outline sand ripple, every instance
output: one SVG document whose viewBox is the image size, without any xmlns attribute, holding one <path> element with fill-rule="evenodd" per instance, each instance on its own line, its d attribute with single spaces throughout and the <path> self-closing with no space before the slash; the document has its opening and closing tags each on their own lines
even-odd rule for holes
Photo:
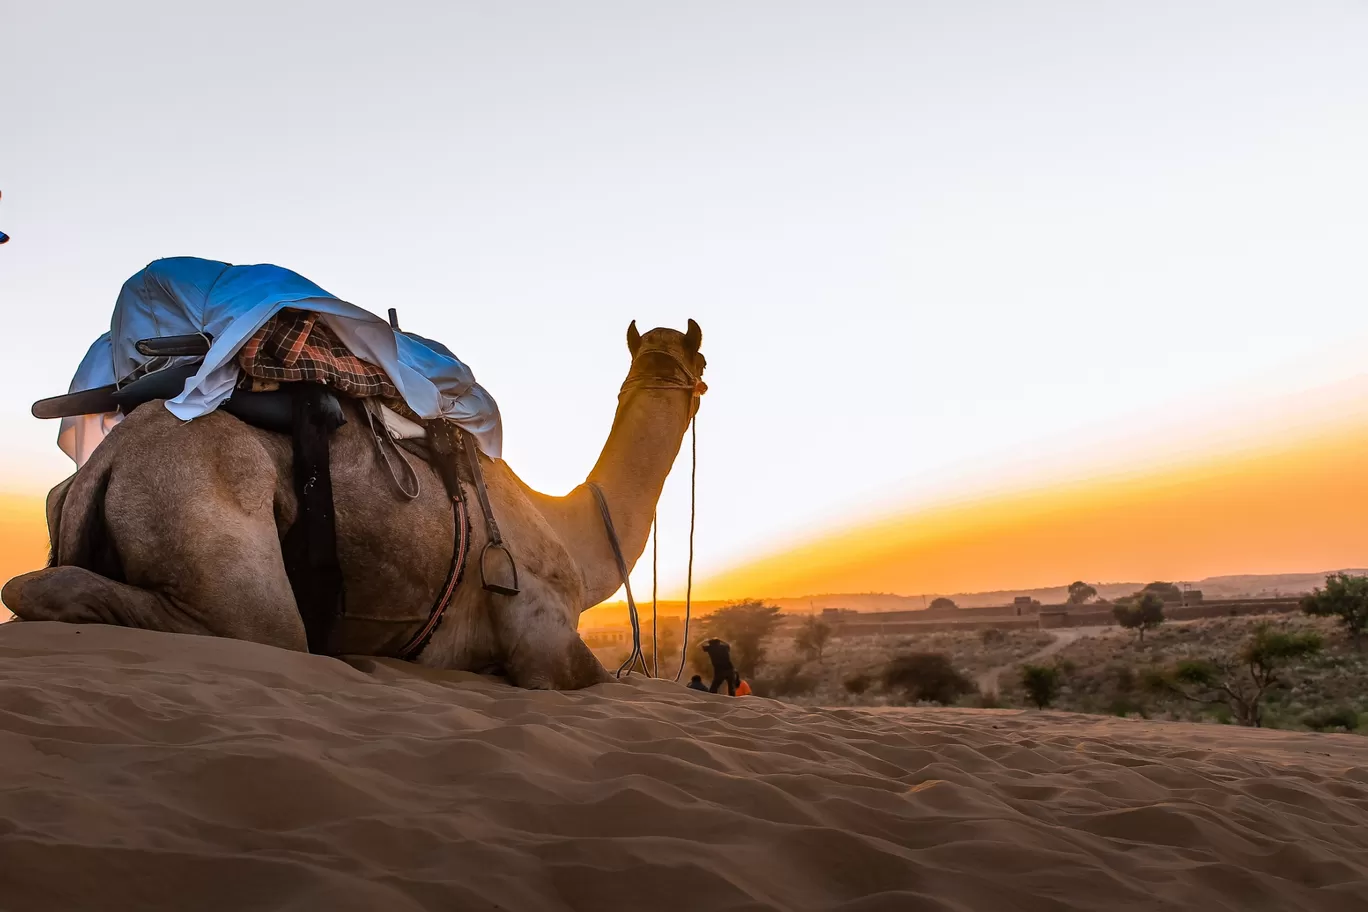
<svg viewBox="0 0 1368 912">
<path fill-rule="evenodd" d="M 1368 910 L 1368 739 L 1151 723 L 1018 711 L 806 710 L 768 701 L 698 695 L 658 681 L 604 686 L 576 694 L 522 692 L 481 677 L 360 659 L 347 663 L 226 641 L 107 628 L 25 623 L 0 628 L 0 905 L 3 909 L 654 910 L 1231 910 Z"/>
</svg>

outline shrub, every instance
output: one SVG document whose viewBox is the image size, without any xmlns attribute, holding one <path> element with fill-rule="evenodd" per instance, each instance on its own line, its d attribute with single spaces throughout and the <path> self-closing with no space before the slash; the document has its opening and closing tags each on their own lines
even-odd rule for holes
<svg viewBox="0 0 1368 912">
<path fill-rule="evenodd" d="M 1026 665 L 1021 668 L 1021 679 L 1028 696 L 1038 709 L 1044 709 L 1050 704 L 1058 692 L 1060 681 L 1060 673 L 1057 667 L 1033 665 Z"/>
<path fill-rule="evenodd" d="M 988 646 L 999 645 L 1006 642 L 1007 637 L 1005 632 L 998 628 L 987 628 L 980 631 L 979 635 L 980 641 L 983 645 Z"/>
<path fill-rule="evenodd" d="M 1311 594 L 1303 598 L 1301 604 L 1302 610 L 1308 615 L 1337 617 L 1343 627 L 1347 630 L 1356 651 L 1362 651 L 1362 634 L 1368 623 L 1368 576 L 1359 576 L 1340 573 L 1327 576 L 1325 590 L 1318 588 Z"/>
<path fill-rule="evenodd" d="M 793 663 L 785 666 L 774 675 L 756 679 L 751 682 L 755 693 L 760 696 L 780 698 L 805 696 L 812 693 L 818 685 L 817 676 L 805 673 L 801 664 Z"/>
<path fill-rule="evenodd" d="M 864 694 L 874 683 L 871 675 L 862 672 L 849 677 L 843 682 L 843 686 L 846 691 L 857 696 Z"/>
<path fill-rule="evenodd" d="M 811 616 L 804 621 L 800 627 L 794 642 L 796 649 L 810 659 L 818 662 L 822 662 L 825 646 L 832 634 L 832 627 L 816 616 Z"/>
<path fill-rule="evenodd" d="M 1147 675 L 1147 683 L 1151 688 L 1206 706 L 1226 706 L 1240 724 L 1255 727 L 1263 726 L 1264 703 L 1272 690 L 1286 686 L 1287 668 L 1297 660 L 1317 653 L 1321 647 L 1320 637 L 1313 632 L 1291 633 L 1276 631 L 1264 624 L 1256 628 L 1252 636 L 1244 643 L 1236 657 L 1220 661 L 1204 659 L 1180 661 L 1165 673 Z"/>
<path fill-rule="evenodd" d="M 1108 713 L 1119 717 L 1127 717 L 1133 715 L 1139 715 L 1146 718 L 1145 707 L 1138 701 L 1128 696 L 1119 696 L 1107 706 Z"/>
<path fill-rule="evenodd" d="M 974 684 L 951 664 L 948 655 L 941 653 L 907 653 L 893 658 L 883 670 L 882 681 L 885 690 L 901 692 L 910 700 L 949 704 L 961 696 L 975 691 Z"/>
<path fill-rule="evenodd" d="M 1342 730 L 1346 732 L 1353 732 L 1359 727 L 1359 713 L 1348 706 L 1311 713 L 1302 718 L 1302 724 L 1311 729 L 1321 732 Z"/>
</svg>

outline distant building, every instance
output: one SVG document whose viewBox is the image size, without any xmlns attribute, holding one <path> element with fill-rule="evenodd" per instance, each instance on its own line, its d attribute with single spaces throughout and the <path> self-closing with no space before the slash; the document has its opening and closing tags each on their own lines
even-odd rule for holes
<svg viewBox="0 0 1368 912">
<path fill-rule="evenodd" d="M 624 646 L 629 642 L 630 628 L 592 628 L 581 632 L 581 636 L 586 645 L 592 649 L 607 648 L 617 646 Z"/>
<path fill-rule="evenodd" d="M 1018 596 L 1014 598 L 1013 608 L 1014 606 L 1016 616 L 1021 616 L 1023 612 L 1028 613 L 1040 605 L 1034 598 L 1027 596 Z"/>
<path fill-rule="evenodd" d="M 1065 627 L 1069 626 L 1069 609 L 1064 606 L 1048 606 L 1039 608 L 1038 622 L 1040 629 L 1047 629 Z"/>
</svg>

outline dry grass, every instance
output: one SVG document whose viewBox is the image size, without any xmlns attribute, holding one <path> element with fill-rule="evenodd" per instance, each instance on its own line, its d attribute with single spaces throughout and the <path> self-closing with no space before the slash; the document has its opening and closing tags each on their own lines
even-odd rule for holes
<svg viewBox="0 0 1368 912">
<path fill-rule="evenodd" d="M 869 636 L 835 637 L 828 644 L 821 662 L 809 661 L 798 653 L 791 638 L 773 637 L 769 643 L 766 659 L 755 676 L 760 689 L 778 698 L 808 705 L 900 705 L 900 697 L 879 692 L 877 686 L 861 694 L 851 693 L 844 684 L 849 678 L 862 674 L 876 676 L 894 655 L 912 652 L 945 653 L 957 669 L 972 679 L 993 668 L 1014 663 L 1048 645 L 1053 639 L 1048 633 L 1037 630 L 1009 631 L 993 631 L 987 637 L 980 631 L 936 632 L 918 636 Z"/>
<path fill-rule="evenodd" d="M 1315 630 L 1324 638 L 1325 650 L 1289 670 L 1289 686 L 1268 696 L 1266 726 L 1301 730 L 1328 713 L 1362 717 L 1361 731 L 1368 730 L 1368 653 L 1357 654 L 1331 619 L 1280 615 L 1208 619 L 1183 623 L 1169 623 L 1147 633 L 1142 644 L 1135 634 L 1115 627 L 1092 631 L 1040 662 L 1062 667 L 1062 688 L 1052 708 L 1070 711 L 1174 720 L 1229 722 L 1229 713 L 1157 695 L 1144 688 L 1146 674 L 1185 659 L 1217 659 L 1234 656 L 1259 623 L 1290 631 Z M 809 661 L 797 653 L 789 637 L 774 637 L 768 645 L 768 656 L 755 677 L 758 692 L 806 705 L 895 705 L 900 700 L 872 683 L 891 657 L 906 652 L 945 652 L 954 666 L 973 680 L 994 668 L 1001 668 L 997 695 L 966 697 L 962 705 L 1030 706 L 1020 681 L 1020 665 L 1056 639 L 1049 631 L 998 631 L 985 637 L 981 631 L 939 632 L 918 636 L 835 637 L 829 644 L 822 662 Z M 851 693 L 844 682 L 862 674 L 872 681 L 864 693 Z"/>
</svg>

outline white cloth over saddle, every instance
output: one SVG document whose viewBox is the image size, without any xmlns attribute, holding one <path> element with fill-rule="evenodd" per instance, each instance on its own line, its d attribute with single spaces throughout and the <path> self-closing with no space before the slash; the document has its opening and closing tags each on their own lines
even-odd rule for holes
<svg viewBox="0 0 1368 912">
<path fill-rule="evenodd" d="M 235 356 L 244 343 L 276 313 L 286 307 L 319 313 L 329 328 L 357 357 L 383 368 L 408 406 L 423 419 L 447 418 L 470 432 L 487 456 L 501 456 L 501 420 L 496 401 L 476 382 L 470 369 L 441 344 L 407 332 L 395 332 L 384 319 L 336 297 L 295 272 L 273 265 L 236 266 L 197 258 L 181 257 L 156 260 L 126 281 L 115 304 L 110 331 L 96 340 L 75 372 L 70 393 L 122 381 L 150 359 L 136 352 L 135 344 L 142 339 L 197 333 L 209 335 L 213 343 L 198 372 L 186 382 L 183 392 L 164 404 L 177 417 L 188 421 L 213 411 L 231 395 L 241 375 Z M 57 445 L 80 467 L 122 416 L 111 413 L 62 419 Z"/>
</svg>

